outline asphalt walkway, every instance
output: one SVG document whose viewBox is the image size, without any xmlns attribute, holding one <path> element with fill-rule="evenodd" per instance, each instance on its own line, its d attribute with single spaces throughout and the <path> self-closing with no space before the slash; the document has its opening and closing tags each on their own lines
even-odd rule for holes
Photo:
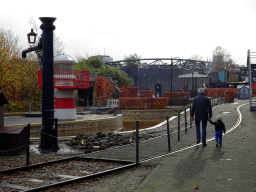
<svg viewBox="0 0 256 192">
<path fill-rule="evenodd" d="M 255 151 L 256 145 L 256 113 L 249 110 L 249 100 L 235 100 L 234 103 L 223 104 L 214 108 L 212 121 L 214 121 L 217 115 L 221 115 L 226 126 L 227 132 L 223 137 L 223 143 L 222 147 L 216 147 L 214 137 L 214 126 L 209 123 L 207 127 L 207 147 L 203 147 L 202 144 L 196 144 L 196 134 L 195 127 L 189 128 L 186 134 L 184 130 L 181 133 L 180 142 L 178 139 L 176 130 L 172 130 L 173 132 L 171 139 L 171 153 L 168 152 L 167 137 L 165 136 L 160 137 L 140 143 L 140 160 L 143 164 L 154 165 L 156 168 L 137 189 L 138 192 L 146 192 L 193 191 L 227 191 L 238 192 L 243 191 L 250 192 L 256 191 L 256 155 Z M 114 150 L 108 150 L 85 155 L 91 157 L 96 157 L 120 159 L 131 160 L 135 161 L 135 145 L 131 145 L 126 147 L 121 147 Z M 196 185 L 200 186 L 197 189 L 192 188 Z M 162 130 L 167 125 L 162 125 Z"/>
<path fill-rule="evenodd" d="M 148 162 L 151 165 L 156 165 L 156 169 L 152 173 L 136 191 L 159 191 L 195 191 L 194 186 L 199 185 L 198 191 L 212 191 L 216 192 L 221 191 L 240 191 L 238 192 L 244 191 L 248 192 L 252 191 L 256 191 L 256 155 L 255 151 L 256 143 L 256 112 L 250 112 L 249 107 L 248 100 L 236 100 L 235 103 L 221 105 L 213 110 L 214 117 L 221 114 L 228 130 L 228 132 L 223 137 L 223 143 L 222 147 L 216 147 L 214 140 L 208 141 L 208 146 L 203 148 L 201 144 L 189 148 Z M 215 128 L 210 123 L 207 128 L 208 132 L 208 138 L 210 139 L 209 131 Z M 241 112 L 241 123 L 238 117 L 240 112 Z M 195 141 L 194 134 L 191 139 Z M 238 111 L 236 110 L 240 105 L 239 111 Z"/>
<path fill-rule="evenodd" d="M 168 153 L 167 136 L 140 143 L 140 160 L 145 164 L 157 166 L 156 168 L 138 188 L 137 191 L 153 192 L 179 191 L 195 191 L 193 190 L 203 191 L 256 191 L 256 155 L 255 151 L 256 143 L 256 112 L 249 112 L 249 100 L 235 100 L 234 103 L 223 104 L 214 108 L 212 120 L 216 120 L 216 115 L 221 115 L 226 126 L 227 132 L 223 137 L 223 143 L 222 147 L 216 147 L 214 137 L 214 126 L 209 123 L 207 127 L 207 147 L 203 147 L 202 144 L 196 144 L 196 133 L 194 125 L 187 133 L 182 130 L 180 142 L 177 138 L 177 133 L 172 134 L 171 143 L 172 152 Z M 97 153 L 87 155 L 88 157 L 109 158 L 135 160 L 135 145 L 131 145 L 127 147 L 121 147 L 115 150 L 109 150 Z M 196 185 L 200 186 L 197 189 L 192 188 Z"/>
</svg>

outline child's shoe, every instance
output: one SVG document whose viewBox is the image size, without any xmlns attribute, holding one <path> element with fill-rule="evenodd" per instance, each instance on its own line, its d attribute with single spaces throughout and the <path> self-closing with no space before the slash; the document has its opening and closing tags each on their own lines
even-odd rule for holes
<svg viewBox="0 0 256 192">
<path fill-rule="evenodd" d="M 216 142 L 216 147 L 218 147 L 218 144 L 220 143 Z"/>
<path fill-rule="evenodd" d="M 221 142 L 220 145 L 221 146 L 222 146 Z"/>
</svg>

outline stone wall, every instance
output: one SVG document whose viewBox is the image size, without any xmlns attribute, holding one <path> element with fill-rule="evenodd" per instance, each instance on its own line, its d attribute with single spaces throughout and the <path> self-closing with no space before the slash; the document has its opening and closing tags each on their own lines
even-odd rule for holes
<svg viewBox="0 0 256 192">
<path fill-rule="evenodd" d="M 105 119 L 89 120 L 79 121 L 75 121 L 59 122 L 58 125 L 58 136 L 74 136 L 78 134 L 82 134 L 95 133 L 100 131 L 113 132 L 118 130 L 122 128 L 123 126 L 123 116 L 124 115 L 120 114 L 119 115 L 111 117 Z M 41 124 L 35 124 L 31 125 L 31 137 L 40 137 L 40 134 Z"/>
</svg>

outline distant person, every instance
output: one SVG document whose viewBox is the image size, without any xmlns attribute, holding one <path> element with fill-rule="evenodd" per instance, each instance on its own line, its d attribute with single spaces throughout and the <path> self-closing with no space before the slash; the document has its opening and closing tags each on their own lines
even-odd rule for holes
<svg viewBox="0 0 256 192">
<path fill-rule="evenodd" d="M 183 91 L 186 92 L 188 91 L 188 85 L 185 83 L 183 87 Z"/>
<path fill-rule="evenodd" d="M 225 128 L 225 124 L 223 123 L 222 118 L 219 114 L 216 118 L 218 120 L 214 122 L 212 122 L 209 118 L 209 122 L 214 125 L 215 125 L 215 135 L 216 147 L 218 147 L 218 145 L 222 146 L 222 133 L 223 131 L 225 135 L 226 130 Z"/>
<path fill-rule="evenodd" d="M 201 138 L 200 127 L 200 123 L 202 120 L 202 140 L 203 146 L 207 146 L 206 139 L 206 134 L 207 120 L 210 120 L 212 117 L 212 108 L 211 104 L 210 99 L 205 96 L 204 94 L 204 90 L 203 88 L 199 88 L 198 91 L 198 95 L 193 99 L 193 103 L 191 113 L 191 120 L 193 121 L 195 120 L 197 140 L 197 144 L 200 143 Z M 194 117 L 195 114 L 195 119 Z"/>
</svg>

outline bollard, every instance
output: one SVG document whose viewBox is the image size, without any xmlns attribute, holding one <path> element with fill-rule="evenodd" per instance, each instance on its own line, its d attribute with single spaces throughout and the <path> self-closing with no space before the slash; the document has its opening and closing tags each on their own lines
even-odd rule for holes
<svg viewBox="0 0 256 192">
<path fill-rule="evenodd" d="M 190 116 L 190 128 L 192 128 L 192 124 L 191 115 Z M 192 110 L 192 106 L 190 104 L 190 114 Z"/>
<path fill-rule="evenodd" d="M 167 131 L 168 145 L 168 150 L 170 153 L 171 149 L 170 140 L 170 136 L 169 123 L 169 117 L 167 114 L 166 118 L 167 124 Z"/>
<path fill-rule="evenodd" d="M 136 121 L 136 164 L 138 167 L 139 163 L 139 121 Z"/>
<path fill-rule="evenodd" d="M 184 113 L 185 119 L 185 133 L 187 133 L 187 119 L 186 106 L 185 109 Z"/>
<path fill-rule="evenodd" d="M 27 141 L 26 156 L 26 164 L 28 167 L 29 163 L 29 146 L 30 142 L 29 144 L 30 140 L 30 124 L 28 124 L 27 127 Z"/>
<path fill-rule="evenodd" d="M 180 141 L 180 111 L 178 111 L 178 141 Z"/>
<path fill-rule="evenodd" d="M 98 107 L 101 108 L 101 99 L 102 98 L 98 97 Z"/>
<path fill-rule="evenodd" d="M 93 100 L 93 107 L 97 106 L 95 104 L 96 102 L 94 97 Z"/>
<path fill-rule="evenodd" d="M 42 99 L 40 99 L 40 111 L 42 114 Z"/>
<path fill-rule="evenodd" d="M 87 111 L 89 108 L 89 97 L 87 97 Z"/>
<path fill-rule="evenodd" d="M 30 101 L 29 106 L 29 113 L 31 113 L 31 107 L 32 103 Z"/>
</svg>

